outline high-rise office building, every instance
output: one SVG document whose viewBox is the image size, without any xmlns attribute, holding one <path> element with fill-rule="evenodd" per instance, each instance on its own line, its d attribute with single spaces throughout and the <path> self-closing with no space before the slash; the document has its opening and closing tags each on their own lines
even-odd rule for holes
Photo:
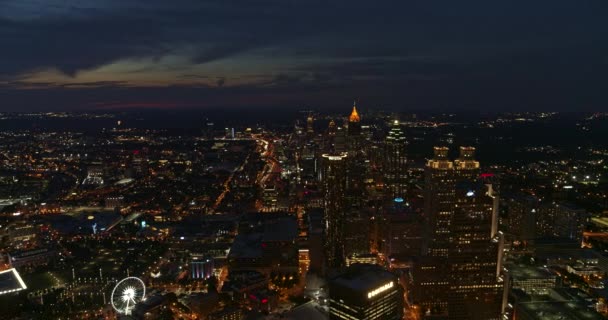
<svg viewBox="0 0 608 320">
<path fill-rule="evenodd" d="M 346 257 L 353 256 L 362 256 L 370 253 L 370 219 L 366 212 L 360 209 L 351 209 L 346 211 L 343 230 L 344 232 L 344 253 Z"/>
<path fill-rule="evenodd" d="M 498 199 L 491 185 L 485 184 L 480 180 L 480 164 L 474 159 L 475 149 L 471 147 L 460 147 L 460 157 L 453 162 L 448 159 L 448 148 L 436 147 L 434 158 L 427 163 L 425 181 L 425 234 L 423 256 L 419 258 L 414 269 L 414 299 L 425 312 L 441 315 L 448 319 L 498 319 L 501 311 L 502 283 L 500 278 L 502 254 L 502 234 L 497 231 Z"/>
<path fill-rule="evenodd" d="M 383 168 L 384 172 L 385 185 L 389 198 L 392 200 L 405 198 L 406 184 L 406 138 L 400 127 L 399 121 L 395 120 L 385 140 L 385 159 Z"/>
<path fill-rule="evenodd" d="M 326 154 L 322 155 L 323 166 L 322 175 L 322 182 L 324 195 L 325 215 L 324 219 L 325 221 L 325 265 L 326 269 L 333 269 L 345 266 L 344 237 L 344 229 L 346 200 L 345 196 L 347 179 L 346 175 L 347 157 L 346 153 L 340 154 Z"/>
<path fill-rule="evenodd" d="M 448 157 L 449 149 L 445 147 L 434 147 L 434 158 L 427 163 L 425 175 L 425 191 L 424 196 L 425 210 L 425 214 L 428 220 L 428 235 L 427 240 L 429 256 L 447 257 L 449 245 L 450 224 L 457 206 L 456 191 L 457 184 L 464 182 L 478 181 L 480 173 L 480 163 L 474 159 L 475 149 L 472 147 L 460 147 L 460 157 L 453 163 Z"/>
<path fill-rule="evenodd" d="M 414 283 L 412 296 L 415 303 L 419 305 L 424 313 L 440 314 L 447 315 L 449 283 L 446 275 L 448 271 L 447 264 L 447 259 L 449 244 L 449 226 L 451 221 L 455 194 L 453 189 L 455 184 L 454 165 L 448 156 L 449 149 L 445 147 L 434 147 L 434 157 L 427 164 L 425 170 L 424 201 L 424 230 L 421 255 L 417 260 L 414 267 Z"/>
<path fill-rule="evenodd" d="M 361 208 L 361 202 L 363 198 L 364 180 L 367 169 L 366 162 L 367 156 L 366 152 L 362 148 L 364 137 L 361 132 L 360 117 L 356 109 L 356 106 L 354 106 L 349 118 L 347 131 L 345 136 L 346 140 L 345 149 L 349 157 L 347 163 L 347 191 L 348 203 L 350 207 L 357 209 Z"/>
<path fill-rule="evenodd" d="M 460 147 L 460 154 L 458 158 L 454 161 L 454 166 L 458 180 L 478 180 L 480 177 L 480 163 L 475 160 L 475 147 Z"/>
<path fill-rule="evenodd" d="M 344 224 L 345 256 L 362 256 L 370 253 L 369 222 L 369 217 L 367 213 L 364 209 L 364 203 L 366 198 L 364 181 L 367 174 L 368 166 L 366 162 L 367 154 L 362 147 L 365 138 L 361 131 L 360 117 L 354 105 L 353 110 L 349 117 L 348 131 L 346 137 L 348 157 L 346 163 L 345 214 Z"/>
<path fill-rule="evenodd" d="M 314 123 L 314 119 L 312 115 L 313 114 L 309 114 L 307 118 L 307 134 L 312 135 L 314 134 L 314 129 L 313 125 Z"/>
<path fill-rule="evenodd" d="M 448 251 L 449 276 L 448 280 L 450 287 L 448 301 L 448 311 L 450 319 L 498 319 L 500 315 L 502 296 L 502 284 L 499 280 L 501 269 L 502 238 L 496 231 L 497 199 L 491 185 L 486 185 L 473 181 L 460 180 L 456 186 L 456 204 L 450 226 L 450 245 Z"/>
<path fill-rule="evenodd" d="M 504 199 L 501 204 L 504 209 L 505 215 L 502 220 L 501 230 L 505 233 L 505 240 L 517 247 L 526 247 L 531 244 L 534 244 L 536 237 L 536 221 L 542 206 L 540 199 L 534 196 L 525 194 L 516 194 Z"/>
<path fill-rule="evenodd" d="M 330 121 L 328 127 L 328 135 L 331 136 L 335 136 L 337 131 L 336 124 L 333 119 L 331 120 Z"/>
<path fill-rule="evenodd" d="M 419 256 L 420 254 L 422 238 L 422 226 L 423 224 L 421 215 L 406 207 L 396 205 L 391 208 L 387 208 L 383 213 L 379 220 L 381 231 L 379 234 L 380 251 L 387 257 L 392 257 L 407 258 Z"/>
<path fill-rule="evenodd" d="M 428 161 L 425 174 L 424 198 L 425 214 L 427 221 L 427 233 L 425 244 L 427 248 L 429 256 L 438 257 L 447 257 L 447 253 L 449 244 L 449 226 L 453 214 L 455 195 L 454 188 L 456 179 L 453 162 L 449 160 L 448 155 L 449 149 L 445 147 L 434 147 L 434 158 Z"/>
<path fill-rule="evenodd" d="M 353 111 L 349 118 L 349 126 L 347 130 L 337 130 L 336 135 L 327 135 L 329 153 L 322 155 L 320 180 L 323 186 L 325 210 L 325 237 L 326 271 L 339 268 L 345 265 L 345 257 L 350 256 L 362 256 L 370 253 L 369 216 L 363 205 L 366 198 L 364 181 L 367 170 L 365 152 L 359 148 L 362 137 L 360 130 L 360 118 L 354 106 Z M 330 124 L 330 130 L 336 127 L 332 120 Z"/>
<path fill-rule="evenodd" d="M 403 290 L 398 281 L 397 277 L 380 266 L 368 264 L 354 264 L 349 267 L 342 273 L 337 276 L 330 279 L 328 283 L 330 302 L 330 319 L 342 319 L 353 320 L 358 319 L 381 320 L 400 320 L 403 316 L 403 309 L 404 301 Z"/>
</svg>

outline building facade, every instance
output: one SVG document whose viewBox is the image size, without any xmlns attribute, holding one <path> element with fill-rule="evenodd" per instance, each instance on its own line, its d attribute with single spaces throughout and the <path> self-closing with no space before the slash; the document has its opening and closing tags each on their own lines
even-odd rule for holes
<svg viewBox="0 0 608 320">
<path fill-rule="evenodd" d="M 436 146 L 434 158 L 427 163 L 425 179 L 425 230 L 422 254 L 414 268 L 414 302 L 420 306 L 424 313 L 449 319 L 499 319 L 501 313 L 503 284 L 501 276 L 502 264 L 503 236 L 498 231 L 498 198 L 491 185 L 487 184 L 480 180 L 480 164 L 474 159 L 475 149 L 471 147 L 461 147 L 458 159 L 454 161 L 448 160 L 449 149 Z"/>
<path fill-rule="evenodd" d="M 403 290 L 396 276 L 379 266 L 366 264 L 356 264 L 349 267 L 343 272 L 337 276 L 329 280 L 328 284 L 330 301 L 330 319 L 341 319 L 350 320 L 361 319 L 372 320 L 376 319 L 389 320 L 401 320 L 403 316 L 404 299 L 403 298 Z"/>
<path fill-rule="evenodd" d="M 406 155 L 406 138 L 400 127 L 399 121 L 395 120 L 392 124 L 391 128 L 385 140 L 385 159 L 383 167 L 384 173 L 384 184 L 387 192 L 388 198 L 392 200 L 405 198 L 407 178 L 406 174 L 407 170 L 406 165 L 407 160 Z"/>
<path fill-rule="evenodd" d="M 345 207 L 346 179 L 347 153 L 340 154 L 325 154 L 322 156 L 323 166 L 322 181 L 324 196 L 325 218 L 324 216 L 325 226 L 324 234 L 325 244 L 325 269 L 342 268 L 345 264 L 344 235 Z"/>
</svg>

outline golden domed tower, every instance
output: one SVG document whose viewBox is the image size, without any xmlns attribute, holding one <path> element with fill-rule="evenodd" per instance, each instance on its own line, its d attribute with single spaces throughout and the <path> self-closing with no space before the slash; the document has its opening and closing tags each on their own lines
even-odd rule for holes
<svg viewBox="0 0 608 320">
<path fill-rule="evenodd" d="M 356 101 L 353 106 L 353 108 L 350 116 L 349 117 L 349 122 L 360 122 L 360 117 L 356 109 Z"/>
<path fill-rule="evenodd" d="M 356 100 L 353 105 L 353 108 L 351 113 L 349 117 L 348 130 L 348 134 L 352 136 L 353 135 L 360 135 L 361 131 L 360 117 L 357 111 L 356 106 Z"/>
</svg>

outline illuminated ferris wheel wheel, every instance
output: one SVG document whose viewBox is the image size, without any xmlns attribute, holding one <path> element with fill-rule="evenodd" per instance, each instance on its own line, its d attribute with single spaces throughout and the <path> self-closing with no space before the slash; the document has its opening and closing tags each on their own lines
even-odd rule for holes
<svg viewBox="0 0 608 320">
<path fill-rule="evenodd" d="M 142 280 L 136 277 L 128 277 L 117 283 L 112 292 L 111 301 L 112 306 L 119 314 L 130 315 L 132 310 L 136 304 L 144 300 L 145 296 L 145 285 Z"/>
</svg>

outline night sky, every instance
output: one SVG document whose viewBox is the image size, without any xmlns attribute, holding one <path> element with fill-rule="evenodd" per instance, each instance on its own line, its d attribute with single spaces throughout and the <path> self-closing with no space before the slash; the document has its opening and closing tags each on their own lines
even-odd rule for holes
<svg viewBox="0 0 608 320">
<path fill-rule="evenodd" d="M 330 0 L 217 0 L 0 0 L 0 111 L 81 110 L 110 110 L 126 108 L 219 108 L 262 107 L 327 109 L 340 107 L 348 109 L 355 97 L 362 108 L 477 110 L 608 110 L 608 0 L 455 1 L 411 0 L 392 1 Z"/>
</svg>

